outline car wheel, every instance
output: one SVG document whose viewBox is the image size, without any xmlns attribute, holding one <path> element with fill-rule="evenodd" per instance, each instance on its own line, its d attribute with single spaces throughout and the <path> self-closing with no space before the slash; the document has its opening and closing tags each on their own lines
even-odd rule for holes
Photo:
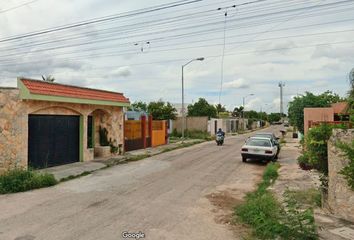
<svg viewBox="0 0 354 240">
<path fill-rule="evenodd" d="M 274 156 L 271 160 L 272 162 L 276 162 L 277 160 L 277 156 Z"/>
<path fill-rule="evenodd" d="M 246 162 L 247 158 L 246 157 L 242 157 L 242 162 Z"/>
</svg>

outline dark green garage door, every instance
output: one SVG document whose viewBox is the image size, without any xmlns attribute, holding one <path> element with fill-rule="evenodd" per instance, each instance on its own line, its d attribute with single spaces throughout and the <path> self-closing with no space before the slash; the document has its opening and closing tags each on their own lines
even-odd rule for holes
<svg viewBox="0 0 354 240">
<path fill-rule="evenodd" d="M 43 115 L 29 115 L 28 158 L 29 166 L 35 168 L 43 168 L 61 165 L 80 161 L 79 160 L 79 146 L 80 116 Z"/>
</svg>

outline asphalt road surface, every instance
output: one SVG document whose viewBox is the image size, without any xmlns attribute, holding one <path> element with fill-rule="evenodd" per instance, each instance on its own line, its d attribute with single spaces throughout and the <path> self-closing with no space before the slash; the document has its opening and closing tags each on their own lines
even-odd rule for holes
<svg viewBox="0 0 354 240">
<path fill-rule="evenodd" d="M 7 240 L 103 240 L 136 239 L 134 238 L 123 238 L 122 232 L 137 233 L 142 232 L 145 237 L 140 239 L 158 240 L 163 239 L 213 240 L 238 239 L 230 227 L 215 221 L 215 210 L 206 195 L 226 189 L 236 189 L 242 186 L 245 191 L 251 191 L 265 166 L 257 164 L 241 163 L 240 148 L 245 138 L 252 134 L 248 134 L 227 138 L 224 146 L 220 147 L 214 142 L 209 142 L 169 152 L 136 162 L 120 165 L 93 173 L 87 176 L 60 184 L 54 187 L 27 192 L 0 196 L 0 240 Z M 273 131 L 279 135 L 280 126 L 274 126 L 262 131 Z"/>
</svg>

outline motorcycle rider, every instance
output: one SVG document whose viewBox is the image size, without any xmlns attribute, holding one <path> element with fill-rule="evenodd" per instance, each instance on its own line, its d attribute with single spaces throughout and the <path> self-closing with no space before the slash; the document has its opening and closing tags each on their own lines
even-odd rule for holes
<svg viewBox="0 0 354 240">
<path fill-rule="evenodd" d="M 225 132 L 223 132 L 221 128 L 219 128 L 216 134 L 216 135 L 221 134 L 224 138 L 225 136 Z"/>
<path fill-rule="evenodd" d="M 216 142 L 218 146 L 223 145 L 224 141 L 225 134 L 220 127 L 216 134 Z"/>
</svg>

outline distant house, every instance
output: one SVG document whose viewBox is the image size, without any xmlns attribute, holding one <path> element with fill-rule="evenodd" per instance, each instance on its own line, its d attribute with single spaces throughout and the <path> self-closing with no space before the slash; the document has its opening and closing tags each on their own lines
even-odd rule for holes
<svg viewBox="0 0 354 240">
<path fill-rule="evenodd" d="M 144 117 L 148 118 L 148 114 L 144 111 L 137 111 L 133 110 L 135 111 L 126 111 L 126 120 L 140 120 L 141 118 L 141 116 L 146 116 Z"/>
<path fill-rule="evenodd" d="M 90 161 L 102 153 L 102 144 L 108 151 L 111 155 L 107 141 L 117 147 L 124 148 L 124 117 L 123 108 L 130 105 L 129 100 L 121 93 L 48 82 L 40 80 L 35 80 L 24 78 L 17 78 L 17 88 L 0 88 L 0 172 L 16 167 L 24 167 L 43 168 L 81 161 Z M 103 144 L 100 134 L 101 129 L 105 134 L 107 144 Z"/>
<path fill-rule="evenodd" d="M 339 102 L 333 104 L 329 107 L 317 108 L 305 108 L 304 111 L 304 131 L 305 135 L 306 135 L 308 131 L 312 126 L 317 124 L 327 122 L 325 123 L 335 124 L 344 123 L 348 121 L 349 121 L 349 115 L 348 111 L 349 107 L 347 102 Z"/>
</svg>

